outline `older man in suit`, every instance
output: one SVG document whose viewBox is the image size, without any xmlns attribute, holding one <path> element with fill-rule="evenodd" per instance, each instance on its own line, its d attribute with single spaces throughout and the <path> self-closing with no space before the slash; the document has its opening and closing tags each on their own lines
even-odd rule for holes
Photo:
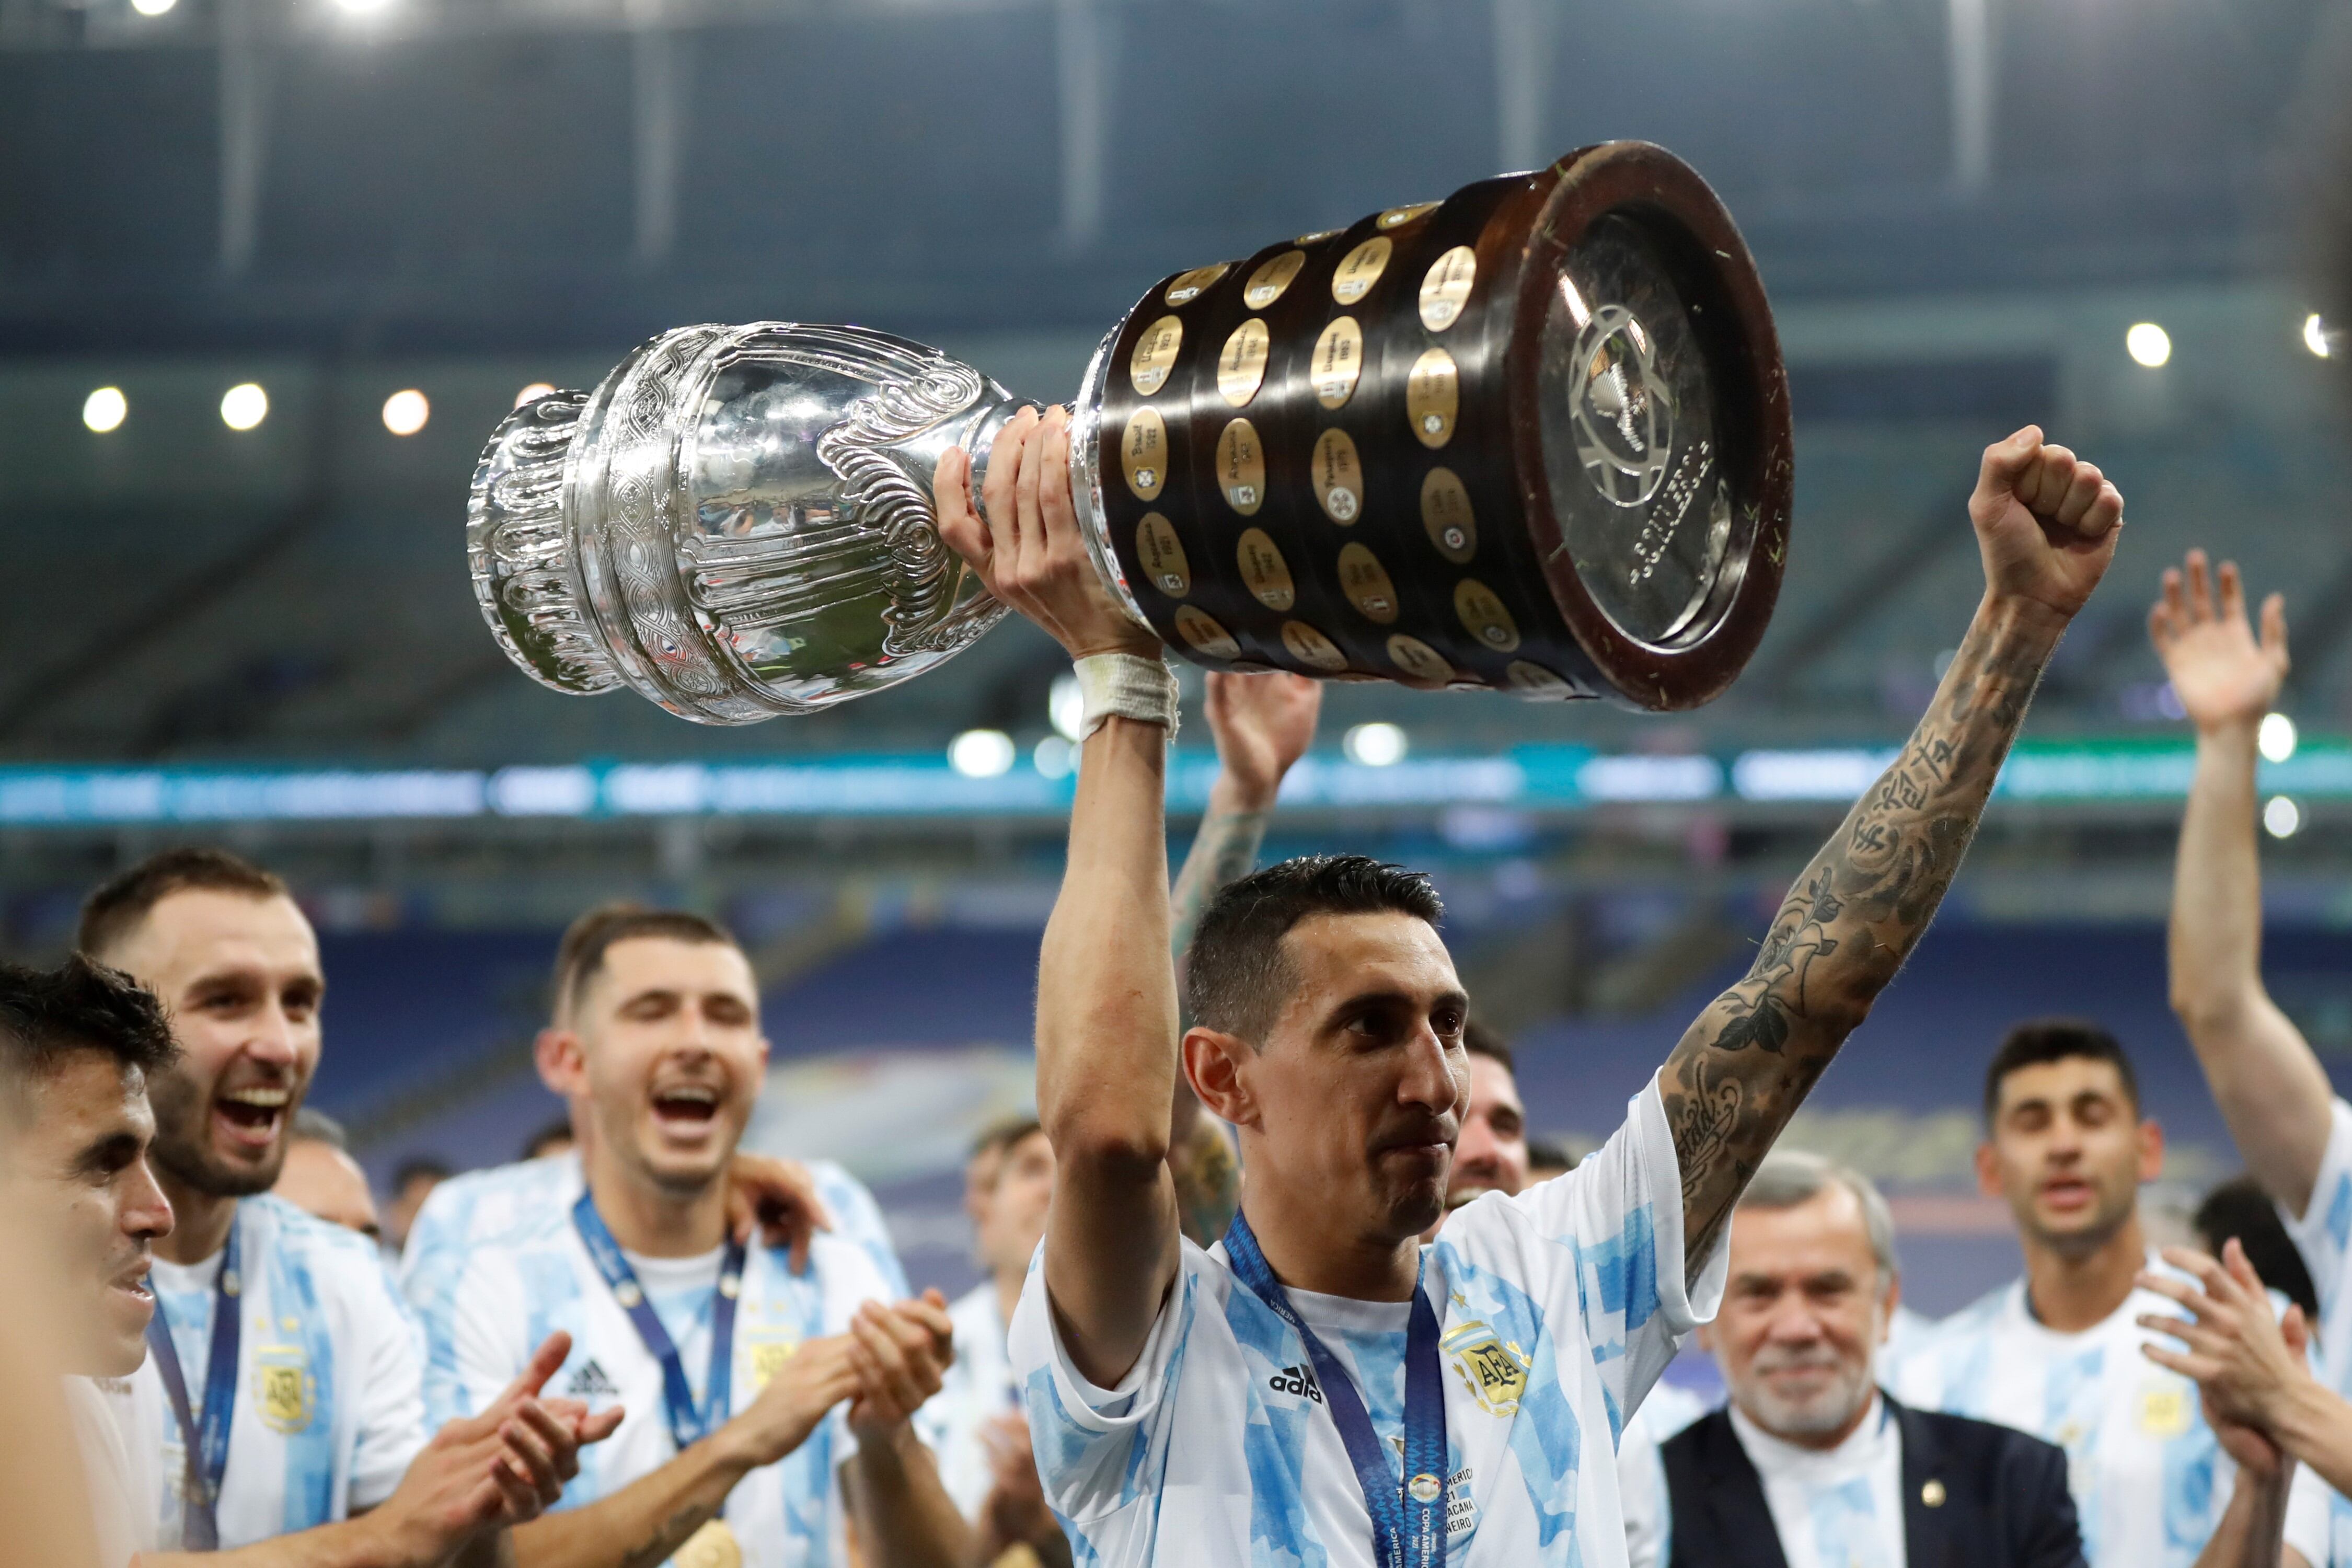
<svg viewBox="0 0 2352 1568">
<path fill-rule="evenodd" d="M 2079 1568 L 2084 1555 L 2061 1450 L 2007 1426 L 1904 1408 L 1877 1387 L 1876 1362 L 1899 1297 L 1891 1219 L 1881 1194 L 1860 1174 L 1813 1154 L 1782 1151 L 1765 1161 L 1734 1214 L 1728 1285 L 1720 1315 L 1699 1337 L 1717 1361 L 1732 1403 L 1658 1445 L 1636 1423 L 1620 1453 L 1631 1561 L 1636 1568 L 1705 1563 L 1713 1568 Z"/>
</svg>

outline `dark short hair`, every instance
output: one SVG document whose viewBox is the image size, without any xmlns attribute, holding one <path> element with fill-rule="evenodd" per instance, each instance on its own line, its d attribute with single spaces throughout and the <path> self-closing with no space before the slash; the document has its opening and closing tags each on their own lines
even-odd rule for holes
<svg viewBox="0 0 2352 1568">
<path fill-rule="evenodd" d="M 152 1078 L 173 1065 L 179 1054 L 164 1011 L 153 994 L 120 972 L 77 952 L 54 970 L 0 963 L 0 1087 L 20 1095 L 37 1080 L 56 1071 L 70 1055 L 86 1051 L 104 1054 L 122 1067 Z"/>
<path fill-rule="evenodd" d="M 2025 1068 L 2076 1058 L 2105 1062 L 2115 1067 L 2128 1102 L 2136 1114 L 2139 1105 L 2139 1093 L 2133 1067 L 2120 1042 L 2108 1030 L 2084 1019 L 2042 1018 L 2021 1023 L 2011 1028 L 1996 1050 L 1988 1069 L 1984 1090 L 1984 1116 L 1989 1128 L 1995 1122 L 2002 1083 L 2010 1074 Z"/>
<path fill-rule="evenodd" d="M 547 1144 L 560 1141 L 568 1145 L 576 1142 L 576 1130 L 568 1113 L 541 1124 L 525 1140 L 520 1148 L 520 1158 L 530 1160 L 543 1157 Z"/>
<path fill-rule="evenodd" d="M 976 1158 L 984 1153 L 1009 1151 L 1033 1133 L 1042 1131 L 1042 1123 L 1036 1116 L 1023 1114 L 1002 1119 L 986 1126 L 973 1141 L 968 1158 Z"/>
<path fill-rule="evenodd" d="M 396 1194 L 416 1180 L 425 1178 L 439 1182 L 448 1179 L 454 1173 L 448 1163 L 430 1156 L 412 1156 L 401 1162 L 393 1172 L 391 1190 Z"/>
<path fill-rule="evenodd" d="M 1516 1062 L 1511 1048 L 1500 1033 L 1491 1026 L 1474 1017 L 1465 1024 L 1461 1041 L 1467 1055 L 1486 1057 L 1496 1061 L 1516 1077 Z"/>
<path fill-rule="evenodd" d="M 104 881 L 86 898 L 81 910 L 77 942 L 79 951 L 102 959 L 124 942 L 164 899 L 177 892 L 196 889 L 236 893 L 261 900 L 289 895 L 288 886 L 280 878 L 222 849 L 189 845 L 163 850 Z"/>
<path fill-rule="evenodd" d="M 1190 952 L 1184 983 L 1185 1012 L 1199 1025 L 1261 1045 L 1295 979 L 1282 941 L 1299 921 L 1321 914 L 1404 913 L 1436 926 L 1443 915 L 1443 904 L 1428 876 L 1355 854 L 1296 858 L 1259 870 L 1222 889 L 1203 911 Z"/>
<path fill-rule="evenodd" d="M 2319 1312 L 2315 1285 L 2299 1251 L 2280 1219 L 2273 1202 L 2251 1175 L 2240 1175 L 2217 1186 L 2203 1198 L 2191 1221 L 2208 1250 L 2218 1257 L 2228 1239 L 2238 1239 L 2262 1282 L 2302 1307 L 2315 1324 Z"/>
<path fill-rule="evenodd" d="M 640 938 L 661 938 L 691 944 L 715 944 L 740 948 L 735 937 L 717 921 L 690 911 L 657 909 L 630 902 L 613 902 L 593 907 L 572 922 L 560 942 L 553 978 L 553 1005 L 560 1011 L 576 1004 L 590 981 L 601 970 L 610 948 L 622 942 Z"/>
<path fill-rule="evenodd" d="M 349 1132 L 341 1121 L 326 1113 L 305 1105 L 297 1110 L 291 1130 L 292 1139 L 323 1143 L 340 1152 L 350 1152 Z"/>
<path fill-rule="evenodd" d="M 1565 1140 L 1546 1136 L 1531 1137 L 1527 1142 L 1529 1170 L 1539 1168 L 1554 1168 L 1565 1171 L 1573 1170 L 1579 1162 Z"/>
</svg>

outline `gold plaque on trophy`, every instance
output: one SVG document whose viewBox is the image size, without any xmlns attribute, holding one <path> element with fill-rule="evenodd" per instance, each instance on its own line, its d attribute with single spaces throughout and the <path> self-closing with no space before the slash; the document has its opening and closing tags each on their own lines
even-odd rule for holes
<svg viewBox="0 0 2352 1568">
<path fill-rule="evenodd" d="M 1325 672 L 1342 670 L 1347 667 L 1347 656 L 1337 645 L 1317 629 L 1302 621 L 1293 619 L 1285 622 L 1280 630 L 1285 649 L 1302 662 Z"/>
<path fill-rule="evenodd" d="M 1182 321 L 1173 314 L 1160 317 L 1139 338 L 1130 357 L 1129 378 L 1139 395 L 1151 396 L 1166 384 L 1181 345 Z"/>
<path fill-rule="evenodd" d="M 1363 502 L 1363 471 L 1355 444 L 1346 431 L 1332 427 L 1320 434 L 1311 454 L 1317 499 L 1323 510 L 1335 522 L 1343 526 L 1351 525 L 1361 513 Z"/>
<path fill-rule="evenodd" d="M 1406 408 L 1415 436 L 1424 447 L 1441 448 L 1453 437 L 1459 405 L 1459 380 L 1456 363 L 1445 349 L 1433 347 L 1424 352 L 1416 361 L 1408 374 L 1406 388 Z"/>
<path fill-rule="evenodd" d="M 1351 306 L 1360 302 L 1378 281 L 1386 268 L 1393 248 L 1392 242 L 1384 236 L 1376 236 L 1357 246 L 1343 258 L 1334 275 L 1331 289 L 1334 300 L 1341 305 Z"/>
<path fill-rule="evenodd" d="M 1257 601 L 1273 610 L 1289 610 L 1296 601 L 1295 582 L 1288 566 L 1267 533 L 1263 529 L 1252 528 L 1243 531 L 1237 542 L 1237 561 L 1244 580 Z"/>
<path fill-rule="evenodd" d="M 1138 499 L 1149 501 L 1157 498 L 1167 480 L 1168 441 L 1165 422 L 1156 409 L 1147 407 L 1138 411 L 1129 422 L 1122 446 L 1122 465 L 1128 486 Z"/>
<path fill-rule="evenodd" d="M 1351 542 L 1340 551 L 1338 564 L 1341 587 L 1355 608 L 1375 624 L 1390 625 L 1397 619 L 1399 605 L 1394 584 L 1374 552 L 1361 542 Z"/>
<path fill-rule="evenodd" d="M 1225 659 L 1237 658 L 1241 650 L 1238 643 L 1217 620 L 1190 605 L 1180 605 L 1175 611 L 1174 621 L 1178 630 L 1189 646 L 1208 657 Z"/>
<path fill-rule="evenodd" d="M 1458 563 L 1468 563 L 1477 552 L 1477 533 L 1468 493 L 1459 477 L 1450 468 L 1440 467 L 1432 468 L 1423 480 L 1421 496 L 1421 515 L 1431 543 L 1449 561 Z"/>
<path fill-rule="evenodd" d="M 1245 517 L 1255 514 L 1265 499 L 1266 472 L 1264 449 L 1254 426 L 1246 418 L 1235 418 L 1226 425 L 1214 451 L 1219 487 L 1228 505 Z"/>
<path fill-rule="evenodd" d="M 1465 629 L 1486 647 L 1497 652 L 1516 651 L 1520 640 L 1517 626 L 1506 604 L 1490 589 L 1475 579 L 1465 579 L 1457 584 L 1453 596 L 1456 613 Z"/>
<path fill-rule="evenodd" d="M 1319 336 L 1313 350 L 1311 377 L 1317 399 L 1326 409 L 1336 409 L 1347 404 L 1360 378 L 1363 363 L 1362 332 L 1360 323 L 1352 317 L 1341 316 L 1329 322 Z"/>
<path fill-rule="evenodd" d="M 1138 555 L 1144 564 L 1146 574 L 1151 584 L 1171 598 L 1184 598 L 1191 587 L 1191 571 L 1181 542 L 1171 522 L 1158 512 L 1147 513 L 1138 525 Z"/>
<path fill-rule="evenodd" d="M 1196 298 L 1223 277 L 1230 268 L 1230 263 L 1221 263 L 1211 266 L 1194 268 L 1181 274 L 1169 283 L 1164 298 L 1170 306 L 1182 306 Z"/>
<path fill-rule="evenodd" d="M 1252 310 L 1262 310 L 1276 301 L 1304 268 L 1307 258 L 1302 250 L 1294 249 L 1278 256 L 1263 264 L 1252 273 L 1244 288 L 1244 301 Z"/>
<path fill-rule="evenodd" d="M 1236 407 L 1246 405 L 1255 396 L 1263 382 L 1269 352 L 1270 333 L 1265 321 L 1254 316 L 1243 321 L 1228 338 L 1219 356 L 1217 373 L 1219 392 L 1227 403 Z"/>
<path fill-rule="evenodd" d="M 1457 246 L 1442 254 L 1424 275 L 1418 300 L 1418 312 L 1424 328 L 1433 332 L 1443 331 L 1458 321 L 1475 283 L 1476 266 L 1475 251 L 1469 246 Z"/>
</svg>

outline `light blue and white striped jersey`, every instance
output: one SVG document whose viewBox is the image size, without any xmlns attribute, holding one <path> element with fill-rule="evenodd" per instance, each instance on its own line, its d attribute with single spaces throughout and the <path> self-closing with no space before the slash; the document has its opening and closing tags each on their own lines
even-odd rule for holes
<svg viewBox="0 0 2352 1568">
<path fill-rule="evenodd" d="M 217 1517 L 221 1547 L 232 1548 L 338 1521 L 385 1500 L 427 1439 L 421 1341 L 373 1240 L 320 1220 L 273 1196 L 239 1199 L 237 1227 L 240 1326 L 236 1400 Z M 181 1545 L 183 1439 L 154 1357 L 150 1356 L 113 1404 L 125 1440 L 156 1479 L 157 1542 L 167 1552 Z M 192 1266 L 154 1262 L 150 1281 L 169 1326 L 193 1402 L 201 1404 L 206 1382 L 219 1256 Z"/>
<path fill-rule="evenodd" d="M 1721 1247 L 1686 1292 L 1678 1161 L 1654 1081 L 1632 1101 L 1626 1125 L 1574 1171 L 1509 1198 L 1491 1193 L 1453 1215 L 1423 1258 L 1423 1284 L 1441 1319 L 1448 1446 L 1448 1561 L 1456 1566 L 1617 1568 L 1626 1561 L 1613 1455 L 1620 1430 L 1693 1326 L 1712 1316 L 1724 1285 Z M 1045 1491 L 1082 1563 L 1163 1568 L 1371 1568 L 1371 1525 L 1362 1495 L 1297 1333 L 1232 1274 L 1222 1247 L 1204 1251 L 1185 1242 L 1179 1276 L 1136 1365 L 1115 1390 L 1092 1386 L 1068 1360 L 1053 1324 L 1041 1268 L 1034 1267 L 1015 1317 L 1011 1345 Z M 1292 1301 L 1363 1390 L 1369 1413 L 1401 1466 L 1407 1304 L 1352 1300 L 1293 1290 Z"/>
<path fill-rule="evenodd" d="M 667 1422 L 662 1371 L 579 1238 L 571 1210 L 577 1191 L 543 1180 L 520 1194 L 511 1183 L 483 1194 L 462 1229 L 469 1238 L 461 1257 L 418 1258 L 404 1280 L 429 1346 L 428 1397 L 437 1420 L 473 1414 L 509 1385 L 548 1334 L 561 1329 L 573 1337 L 570 1357 L 546 1385 L 550 1393 L 585 1400 L 595 1410 L 620 1402 L 628 1412 L 612 1438 L 580 1450 L 580 1470 L 557 1506 L 570 1510 L 593 1503 L 668 1463 L 678 1453 Z M 785 1249 L 754 1247 L 747 1255 L 737 1303 L 732 1378 L 734 1411 L 743 1410 L 802 1341 L 844 1331 L 859 1303 L 898 1294 L 864 1249 L 848 1240 L 820 1235 L 805 1275 L 793 1275 Z M 722 1513 L 753 1568 L 806 1568 L 845 1561 L 844 1510 L 834 1477 L 855 1446 L 839 1408 L 795 1452 L 746 1478 L 730 1494 Z M 642 1286 L 677 1347 L 698 1404 L 707 1384 L 721 1252 L 689 1259 L 628 1257 Z"/>
<path fill-rule="evenodd" d="M 2279 1210 L 2312 1278 L 2320 1311 L 2315 1371 L 2340 1394 L 2352 1399 L 2352 1106 L 2338 1097 L 2332 1103 L 2330 1137 L 2305 1213 L 2299 1217 Z M 2307 1556 L 2316 1568 L 2352 1568 L 2352 1503 L 2328 1489 L 2327 1558 Z"/>
<path fill-rule="evenodd" d="M 2155 1292 L 2135 1289 L 2105 1321 L 2075 1333 L 2057 1333 L 2033 1318 L 2021 1278 L 1939 1322 L 1905 1357 L 1889 1386 L 1911 1405 L 2007 1424 L 2063 1448 L 2090 1568 L 2190 1568 L 2228 1506 L 2236 1470 L 2204 1418 L 2195 1383 L 2148 1361 L 2139 1348 L 2147 1342 L 2178 1349 L 2178 1342 L 2137 1325 L 2140 1314 L 2179 1315 L 2178 1305 Z M 2287 1542 L 2316 1563 L 2317 1494 L 2299 1478 L 2287 1531 Z M 2151 1252 L 2149 1268 L 2177 1275 Z"/>
<path fill-rule="evenodd" d="M 564 1153 L 463 1173 L 437 1185 L 413 1222 L 398 1269 L 402 1287 L 411 1300 L 429 1300 L 444 1288 L 444 1278 L 457 1268 L 480 1234 L 506 1234 L 520 1217 L 551 1205 L 568 1212 L 584 1187 L 577 1152 Z M 814 1161 L 805 1163 L 834 1223 L 833 1237 L 855 1244 L 866 1251 L 898 1300 L 912 1295 L 879 1207 L 869 1190 L 835 1162 Z"/>
</svg>

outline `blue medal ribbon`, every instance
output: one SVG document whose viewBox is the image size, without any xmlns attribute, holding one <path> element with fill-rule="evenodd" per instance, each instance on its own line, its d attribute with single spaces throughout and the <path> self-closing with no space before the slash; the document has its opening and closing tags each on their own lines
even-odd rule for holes
<svg viewBox="0 0 2352 1568">
<path fill-rule="evenodd" d="M 592 1194 L 584 1192 L 572 1210 L 574 1224 L 592 1258 L 647 1350 L 662 1366 L 666 1411 L 675 1446 L 681 1451 L 708 1435 L 728 1418 L 731 1403 L 732 1336 L 746 1255 L 744 1245 L 730 1239 L 724 1253 L 713 1310 L 711 1352 L 703 1401 L 698 1408 L 679 1353 L 651 1305 L 625 1254 L 596 1210 Z"/>
<path fill-rule="evenodd" d="M 1267 1263 L 1243 1213 L 1236 1212 L 1223 1240 L 1234 1274 L 1299 1335 L 1359 1480 L 1372 1521 L 1375 1561 L 1384 1568 L 1443 1568 L 1447 1552 L 1445 1525 L 1447 1451 L 1437 1316 L 1424 1290 L 1416 1283 L 1409 1318 L 1406 1354 L 1405 1438 L 1402 1484 L 1393 1473 L 1359 1390 L 1347 1372 L 1301 1317 Z"/>
<path fill-rule="evenodd" d="M 145 1334 L 178 1423 L 184 1448 L 182 1547 L 192 1552 L 218 1550 L 217 1505 L 227 1458 L 240 1357 L 240 1318 L 239 1227 L 234 1214 L 215 1284 L 204 1402 L 200 1415 L 192 1406 L 188 1387 L 159 1292 Z"/>
</svg>

